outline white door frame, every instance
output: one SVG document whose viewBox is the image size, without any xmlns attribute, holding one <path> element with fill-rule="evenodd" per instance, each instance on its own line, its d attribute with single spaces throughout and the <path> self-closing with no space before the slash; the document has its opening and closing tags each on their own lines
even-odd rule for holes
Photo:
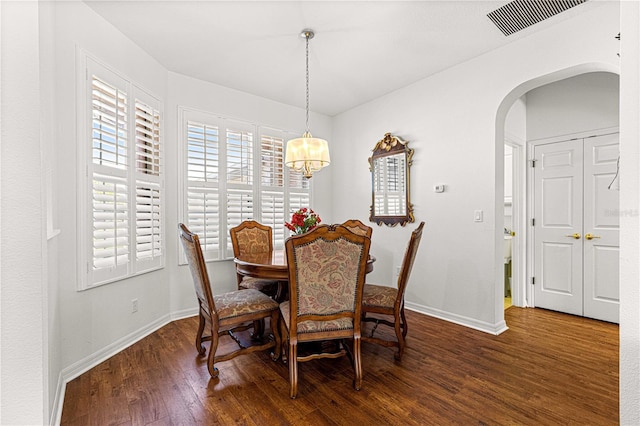
<svg viewBox="0 0 640 426">
<path fill-rule="evenodd" d="M 526 296 L 526 304 L 531 307 L 535 307 L 534 290 L 532 279 L 534 275 L 535 259 L 535 253 L 534 228 L 531 221 L 534 217 L 534 189 L 532 159 L 533 160 L 534 146 L 577 139 L 582 139 L 594 136 L 601 136 L 614 133 L 619 133 L 619 127 L 610 127 L 569 134 L 555 137 L 532 140 L 527 142 L 527 165 L 526 170 L 527 188 L 526 201 L 527 205 L 526 226 L 527 237 L 526 248 L 526 276 L 524 285 L 524 289 Z"/>
<path fill-rule="evenodd" d="M 526 307 L 527 303 L 525 295 L 526 267 L 527 262 L 526 255 L 527 251 L 526 246 L 527 237 L 526 232 L 526 196 L 525 175 L 525 142 L 512 135 L 507 134 L 505 138 L 505 145 L 512 147 L 512 231 L 516 233 L 512 241 L 512 280 L 511 284 L 512 300 L 513 305 L 519 307 Z"/>
</svg>

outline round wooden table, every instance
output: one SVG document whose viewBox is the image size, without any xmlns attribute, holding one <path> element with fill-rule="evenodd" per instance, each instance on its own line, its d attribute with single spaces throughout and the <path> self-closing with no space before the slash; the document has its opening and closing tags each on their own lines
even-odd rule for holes
<svg viewBox="0 0 640 426">
<path fill-rule="evenodd" d="M 286 254 L 284 249 L 274 250 L 270 253 L 264 253 L 244 254 L 233 259 L 236 266 L 236 274 L 243 276 L 274 280 L 279 282 L 278 296 L 283 295 L 284 287 L 288 281 L 288 267 L 286 259 Z M 376 258 L 370 254 L 366 266 L 366 273 L 370 273 L 373 269 L 373 264 Z"/>
<path fill-rule="evenodd" d="M 259 253 L 242 255 L 234 258 L 237 273 L 244 276 L 282 281 L 288 281 L 288 268 L 285 250 L 274 250 L 270 253 Z M 366 273 L 370 273 L 373 269 L 373 264 L 377 258 L 369 254 L 369 259 L 367 260 Z"/>
</svg>

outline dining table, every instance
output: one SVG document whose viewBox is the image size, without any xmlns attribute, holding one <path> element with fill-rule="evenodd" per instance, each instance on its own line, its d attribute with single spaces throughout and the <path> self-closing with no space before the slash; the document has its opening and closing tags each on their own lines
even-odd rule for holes
<svg viewBox="0 0 640 426">
<path fill-rule="evenodd" d="M 236 267 L 236 272 L 238 275 L 271 280 L 278 281 L 278 292 L 276 296 L 276 300 L 281 300 L 288 284 L 289 274 L 286 256 L 286 251 L 283 249 L 277 249 L 270 252 L 254 253 L 245 253 L 234 258 L 234 262 Z M 370 254 L 366 264 L 365 272 L 368 274 L 373 270 L 373 265 L 376 259 L 376 257 Z"/>
</svg>

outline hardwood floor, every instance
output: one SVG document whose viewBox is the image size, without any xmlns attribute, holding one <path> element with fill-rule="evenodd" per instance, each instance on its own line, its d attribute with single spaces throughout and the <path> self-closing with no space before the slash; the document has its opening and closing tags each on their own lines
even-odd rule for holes
<svg viewBox="0 0 640 426">
<path fill-rule="evenodd" d="M 193 342 L 197 325 L 195 317 L 169 324 L 67 384 L 61 425 L 187 425 L 200 424 L 289 425 L 440 425 L 453 424 L 476 425 L 555 425 L 564 424 L 613 425 L 619 423 L 618 404 L 618 325 L 542 310 L 511 307 L 504 313 L 510 329 L 498 337 L 408 311 L 409 332 L 406 351 L 401 362 L 394 361 L 392 349 L 366 343 L 362 344 L 364 378 L 362 391 L 355 391 L 352 386 L 353 371 L 347 358 L 318 360 L 299 365 L 299 394 L 296 400 L 289 399 L 287 366 L 270 360 L 267 353 L 255 353 L 218 364 L 220 377 L 210 381 L 204 358 L 198 358 Z"/>
</svg>

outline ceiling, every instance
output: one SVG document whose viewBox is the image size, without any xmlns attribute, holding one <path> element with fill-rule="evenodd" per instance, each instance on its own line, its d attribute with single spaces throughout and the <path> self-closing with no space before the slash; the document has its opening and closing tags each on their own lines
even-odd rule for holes
<svg viewBox="0 0 640 426">
<path fill-rule="evenodd" d="M 306 28 L 314 30 L 316 35 L 310 42 L 310 110 L 330 116 L 335 115 L 417 81 L 428 76 L 539 31 L 599 5 L 597 0 L 589 1 L 508 37 L 503 35 L 485 15 L 508 2 L 502 1 L 250 1 L 84 0 L 88 5 L 153 57 L 168 70 L 298 107 L 305 107 L 305 42 L 299 33 Z"/>
</svg>

